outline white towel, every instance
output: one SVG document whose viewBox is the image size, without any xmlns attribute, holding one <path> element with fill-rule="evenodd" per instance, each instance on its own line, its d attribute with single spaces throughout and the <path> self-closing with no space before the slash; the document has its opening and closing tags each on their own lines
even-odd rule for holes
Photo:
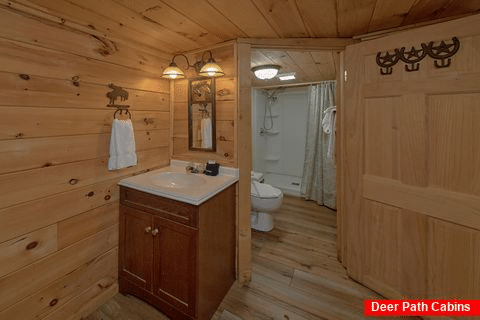
<svg viewBox="0 0 480 320">
<path fill-rule="evenodd" d="M 334 106 L 327 108 L 324 112 L 324 116 L 322 120 L 322 124 L 323 130 L 326 134 L 330 134 L 334 129 L 334 119 L 336 111 L 336 106 Z"/>
<path fill-rule="evenodd" d="M 212 147 L 212 123 L 211 118 L 203 118 L 201 122 L 202 145 L 202 148 L 211 149 Z"/>
<path fill-rule="evenodd" d="M 125 120 L 113 119 L 110 143 L 110 156 L 108 164 L 108 170 L 114 170 L 129 167 L 137 164 L 137 159 L 134 134 L 132 123 L 130 119 Z"/>
<path fill-rule="evenodd" d="M 324 112 L 324 117 L 322 121 L 322 126 L 325 133 L 329 135 L 328 139 L 327 158 L 333 162 L 335 162 L 335 138 L 336 116 L 336 106 L 327 108 Z"/>
</svg>

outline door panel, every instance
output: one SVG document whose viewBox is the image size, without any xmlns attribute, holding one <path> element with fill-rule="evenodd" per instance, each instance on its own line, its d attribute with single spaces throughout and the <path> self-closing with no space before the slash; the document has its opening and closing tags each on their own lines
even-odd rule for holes
<svg viewBox="0 0 480 320">
<path fill-rule="evenodd" d="M 429 126 L 428 135 L 432 137 L 429 150 L 429 168 L 430 166 L 429 185 L 440 188 L 480 196 L 480 179 L 473 179 L 480 176 L 480 93 L 472 93 L 470 94 L 451 94 L 430 96 L 428 101 L 429 105 Z"/>
<path fill-rule="evenodd" d="M 197 254 L 197 230 L 177 223 L 160 218 L 154 217 L 154 230 L 158 230 L 158 234 L 154 238 L 154 267 L 153 271 L 154 283 L 154 293 L 164 300 L 190 315 L 195 315 L 196 276 Z"/>
<path fill-rule="evenodd" d="M 390 97 L 386 98 L 380 98 L 366 99 L 365 104 L 365 173 L 387 178 L 398 179 L 398 159 L 399 155 L 398 150 L 398 117 L 397 113 L 401 102 L 399 97 Z"/>
<path fill-rule="evenodd" d="M 344 262 L 350 276 L 391 298 L 439 297 L 480 299 L 479 271 L 480 205 L 480 60 L 480 15 L 391 35 L 347 47 L 345 54 L 347 80 L 345 84 L 345 102 L 342 116 L 344 120 L 342 136 L 345 147 L 341 165 L 346 180 L 342 183 L 345 201 L 341 229 L 345 239 Z M 421 43 L 448 41 L 455 36 L 461 40 L 460 50 L 451 59 L 450 68 L 435 68 L 433 58 L 427 57 L 422 60 L 418 71 L 408 72 L 402 62 L 394 66 L 392 74 L 382 75 L 376 63 L 377 52 L 394 52 L 394 48 L 420 48 Z"/>
<path fill-rule="evenodd" d="M 429 270 L 434 276 L 430 277 L 428 285 L 430 290 L 428 298 L 439 299 L 450 297 L 455 297 L 459 299 L 476 297 L 478 300 L 480 288 L 480 235 L 478 231 L 466 228 L 438 220 L 431 220 L 429 223 L 429 246 L 428 250 Z M 444 244 L 442 247 L 437 244 Z"/>
<path fill-rule="evenodd" d="M 120 241 L 119 248 L 121 252 L 119 255 L 120 274 L 133 283 L 147 290 L 151 290 L 152 244 L 152 237 L 149 231 L 152 226 L 152 220 L 151 215 L 125 206 L 120 206 Z"/>
</svg>

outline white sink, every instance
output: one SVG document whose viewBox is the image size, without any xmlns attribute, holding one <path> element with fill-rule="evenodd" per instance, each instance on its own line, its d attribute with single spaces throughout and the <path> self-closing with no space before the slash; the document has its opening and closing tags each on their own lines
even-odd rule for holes
<svg viewBox="0 0 480 320">
<path fill-rule="evenodd" d="M 156 195 L 196 205 L 200 204 L 219 192 L 238 181 L 238 168 L 231 168 L 221 167 L 219 175 L 215 176 L 207 176 L 203 174 L 199 174 L 187 173 L 185 168 L 189 163 L 185 161 L 171 160 L 170 166 L 134 176 L 124 179 L 119 182 L 120 185 Z"/>
<path fill-rule="evenodd" d="M 180 189 L 196 187 L 200 187 L 206 184 L 206 180 L 201 176 L 194 174 L 189 173 L 169 172 L 164 172 L 153 175 L 151 178 L 153 183 L 154 184 L 161 187 L 176 189 Z"/>
</svg>

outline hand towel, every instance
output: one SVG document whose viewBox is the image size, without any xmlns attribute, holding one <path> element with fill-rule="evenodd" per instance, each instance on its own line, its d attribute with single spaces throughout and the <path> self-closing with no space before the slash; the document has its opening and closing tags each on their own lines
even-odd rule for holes
<svg viewBox="0 0 480 320">
<path fill-rule="evenodd" d="M 205 118 L 201 120 L 202 148 L 211 149 L 212 147 L 212 123 L 211 118 Z"/>
<path fill-rule="evenodd" d="M 336 106 L 334 106 L 327 108 L 324 112 L 324 116 L 322 120 L 322 124 L 323 130 L 326 134 L 329 134 L 335 129 L 333 125 L 334 125 L 334 119 L 336 111 Z"/>
<path fill-rule="evenodd" d="M 136 165 L 137 161 L 134 133 L 131 119 L 125 120 L 113 119 L 110 143 L 110 156 L 108 164 L 108 170 L 114 170 Z"/>
<path fill-rule="evenodd" d="M 329 135 L 328 140 L 327 157 L 330 161 L 335 162 L 335 138 L 336 116 L 336 106 L 327 108 L 324 112 L 324 117 L 322 121 L 322 126 L 325 133 Z"/>
</svg>

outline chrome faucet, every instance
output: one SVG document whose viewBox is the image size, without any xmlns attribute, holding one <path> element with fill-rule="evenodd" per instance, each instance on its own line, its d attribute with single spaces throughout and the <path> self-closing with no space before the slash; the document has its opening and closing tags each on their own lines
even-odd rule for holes
<svg viewBox="0 0 480 320">
<path fill-rule="evenodd" d="M 200 166 L 197 164 L 192 163 L 188 163 L 186 167 L 186 172 L 189 173 L 201 173 Z"/>
<path fill-rule="evenodd" d="M 192 163 L 188 163 L 186 167 L 186 172 L 189 173 L 204 173 L 205 171 L 205 165 Z"/>
</svg>

